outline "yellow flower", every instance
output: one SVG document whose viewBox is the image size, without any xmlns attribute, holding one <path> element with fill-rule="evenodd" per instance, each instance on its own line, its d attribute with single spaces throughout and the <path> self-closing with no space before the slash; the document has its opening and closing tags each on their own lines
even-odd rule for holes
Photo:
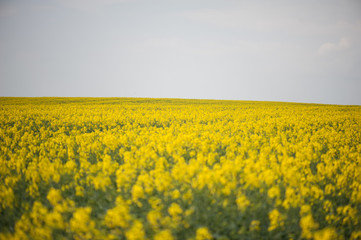
<svg viewBox="0 0 361 240">
<path fill-rule="evenodd" d="M 2 185 L 0 185 L 0 200 L 1 204 L 0 207 L 3 209 L 8 208 L 6 207 L 13 208 L 14 200 L 14 195 L 13 190 Z"/>
<path fill-rule="evenodd" d="M 361 239 L 361 230 L 357 231 L 352 232 L 350 239 L 353 240 L 357 240 Z"/>
<path fill-rule="evenodd" d="M 311 210 L 311 206 L 309 205 L 302 205 L 300 211 L 300 216 L 306 215 L 310 214 Z"/>
<path fill-rule="evenodd" d="M 172 203 L 170 207 L 168 208 L 168 212 L 172 217 L 176 217 L 183 213 L 183 211 L 181 207 L 176 203 Z"/>
<path fill-rule="evenodd" d="M 167 230 L 163 230 L 155 234 L 157 235 L 154 236 L 154 240 L 172 240 L 174 239 L 170 230 L 168 228 Z"/>
<path fill-rule="evenodd" d="M 260 221 L 256 220 L 253 220 L 250 224 L 250 231 L 256 231 L 260 230 Z"/>
<path fill-rule="evenodd" d="M 65 224 L 62 216 L 60 212 L 54 211 L 47 214 L 45 220 L 46 218 L 46 224 L 52 228 L 59 229 L 63 229 L 65 228 Z"/>
<path fill-rule="evenodd" d="M 178 199 L 180 197 L 180 193 L 179 190 L 175 189 L 177 190 L 172 191 L 171 195 L 173 199 Z"/>
<path fill-rule="evenodd" d="M 200 227 L 202 228 L 198 228 L 196 232 L 196 240 L 209 240 L 213 239 L 212 235 L 209 231 L 207 227 Z"/>
<path fill-rule="evenodd" d="M 62 201 L 61 191 L 53 188 L 51 188 L 48 193 L 47 198 L 50 203 L 54 206 L 58 204 L 58 203 Z"/>
<path fill-rule="evenodd" d="M 82 196 L 80 197 L 84 196 L 84 188 L 82 186 L 78 186 L 78 184 L 75 189 L 76 191 L 75 195 L 78 196 Z"/>
<path fill-rule="evenodd" d="M 63 238 L 86 239 L 127 239 L 176 238 L 173 234 L 194 229 L 203 224 L 201 218 L 214 218 L 213 214 L 223 216 L 248 210 L 258 212 L 264 210 L 264 196 L 268 197 L 266 205 L 275 204 L 268 212 L 269 226 L 265 238 L 276 235 L 307 239 L 358 239 L 361 235 L 359 228 L 361 221 L 359 206 L 361 202 L 361 142 L 360 138 L 361 118 L 361 106 L 348 106 L 230 101 L 169 99 L 87 98 L 0 98 L 0 210 L 4 225 L 0 238 L 31 239 Z M 230 239 L 249 234 L 256 236 L 263 227 L 254 214 L 248 214 L 234 224 L 243 226 L 234 231 L 220 232 Z M 213 236 L 207 228 L 200 228 L 192 239 L 209 239 Z M 287 219 L 295 219 L 294 210 L 299 209 L 300 222 L 290 221 L 285 229 Z M 230 219 L 217 217 L 215 224 L 219 227 Z M 298 235 L 291 231 L 298 226 L 302 231 Z M 199 217 L 199 206 L 203 204 L 203 216 Z M 317 224 L 312 215 L 313 210 L 317 210 Z"/>
<path fill-rule="evenodd" d="M 319 231 L 315 232 L 314 236 L 314 240 L 332 240 L 337 239 L 337 232 L 332 228 L 326 228 Z"/>
<path fill-rule="evenodd" d="M 102 173 L 98 174 L 97 175 L 97 176 L 93 178 L 93 184 L 95 189 L 97 190 L 102 189 L 100 190 L 105 191 L 106 187 L 111 184 L 111 180 L 110 180 L 109 176 L 105 175 Z"/>
<path fill-rule="evenodd" d="M 273 209 L 269 214 L 270 225 L 268 229 L 268 231 L 272 231 L 276 229 L 277 228 L 282 227 L 284 226 L 284 222 L 285 218 L 277 209 Z"/>
<path fill-rule="evenodd" d="M 111 228 L 118 227 L 125 228 L 127 227 L 130 220 L 131 220 L 131 216 L 129 212 L 129 208 L 126 203 L 123 202 L 122 204 L 118 204 L 113 208 L 108 210 L 106 214 L 104 219 L 107 226 Z"/>
<path fill-rule="evenodd" d="M 147 213 L 147 219 L 150 224 L 152 228 L 157 229 L 160 227 L 160 224 L 162 216 L 161 212 L 156 210 L 152 210 Z"/>
<path fill-rule="evenodd" d="M 141 198 L 144 198 L 144 191 L 142 187 L 136 184 L 135 184 L 132 189 L 132 199 L 137 205 L 141 207 L 142 206 L 141 202 L 139 202 L 140 197 Z"/>
<path fill-rule="evenodd" d="M 145 239 L 145 232 L 143 226 L 143 225 L 139 220 L 135 220 L 133 223 L 131 228 L 125 233 L 127 240 L 141 240 Z"/>
<path fill-rule="evenodd" d="M 91 208 L 89 207 L 85 207 L 83 208 L 79 208 L 73 213 L 73 217 L 70 220 L 70 228 L 75 234 L 76 238 L 83 239 L 90 239 L 94 238 L 94 233 L 96 233 L 95 226 L 95 222 L 90 218 Z"/>
<path fill-rule="evenodd" d="M 268 190 L 268 197 L 272 198 L 271 199 L 275 198 L 279 198 L 280 196 L 280 190 L 278 186 L 274 186 Z"/>
<path fill-rule="evenodd" d="M 248 200 L 246 196 L 240 193 L 239 192 L 237 199 L 236 198 L 236 203 L 238 207 L 239 210 L 243 211 L 250 205 L 250 201 Z"/>
<path fill-rule="evenodd" d="M 318 225 L 314 220 L 311 214 L 309 214 L 301 218 L 300 222 L 300 226 L 302 230 L 302 234 L 301 235 L 302 237 L 307 239 L 311 239 L 313 236 L 314 231 L 318 228 Z"/>
</svg>

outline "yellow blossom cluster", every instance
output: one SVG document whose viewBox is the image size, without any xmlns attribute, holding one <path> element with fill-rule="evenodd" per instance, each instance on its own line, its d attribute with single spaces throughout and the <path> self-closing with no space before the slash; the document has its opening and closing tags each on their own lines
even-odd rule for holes
<svg viewBox="0 0 361 240">
<path fill-rule="evenodd" d="M 269 102 L 128 98 L 0 98 L 0 239 L 153 239 L 157 240 L 256 239 L 361 239 L 361 107 Z"/>
</svg>

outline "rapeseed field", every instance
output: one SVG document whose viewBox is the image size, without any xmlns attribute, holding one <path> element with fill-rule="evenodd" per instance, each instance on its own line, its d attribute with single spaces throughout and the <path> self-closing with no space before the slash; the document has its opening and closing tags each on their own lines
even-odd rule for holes
<svg viewBox="0 0 361 240">
<path fill-rule="evenodd" d="M 0 239 L 125 239 L 129 240 L 146 239 L 164 240 L 249 239 L 361 239 L 361 106 L 345 106 L 265 102 L 166 99 L 116 98 L 0 98 Z"/>
</svg>

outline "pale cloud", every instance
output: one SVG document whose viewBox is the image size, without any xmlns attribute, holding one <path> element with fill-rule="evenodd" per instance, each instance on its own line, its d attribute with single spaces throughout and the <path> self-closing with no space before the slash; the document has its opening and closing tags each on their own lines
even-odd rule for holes
<svg viewBox="0 0 361 240">
<path fill-rule="evenodd" d="M 36 11 L 47 11 L 55 8 L 53 6 L 45 5 L 33 5 L 35 6 L 31 6 L 31 10 Z"/>
<path fill-rule="evenodd" d="M 132 1 L 133 0 L 56 0 L 57 2 L 66 7 L 83 11 L 94 11 L 105 6 L 114 4 Z"/>
<path fill-rule="evenodd" d="M 357 90 L 361 87 L 359 64 L 361 60 L 361 2 L 354 0 L 289 1 L 285 0 L 265 1 L 209 0 L 158 0 L 152 1 L 142 0 L 0 0 L 0 15 L 9 17 L 0 19 L 0 75 L 1 83 L 5 82 L 0 89 L 0 95 L 9 96 L 122 96 L 242 99 L 361 104 L 361 98 Z"/>
<path fill-rule="evenodd" d="M 8 17 L 13 16 L 17 14 L 19 10 L 16 6 L 9 5 L 9 6 L 0 5 L 0 17 Z"/>
<path fill-rule="evenodd" d="M 318 55 L 320 56 L 335 52 L 337 52 L 348 49 L 352 46 L 351 42 L 348 37 L 344 37 L 340 39 L 339 42 L 327 42 L 322 44 L 319 48 L 317 52 Z"/>
<path fill-rule="evenodd" d="M 131 51 L 135 54 L 143 56 L 148 56 L 153 59 L 165 59 L 178 61 L 183 58 L 185 60 L 179 63 L 180 66 L 188 64 L 190 59 L 203 59 L 202 61 L 206 62 L 212 59 L 217 62 L 219 68 L 226 68 L 237 65 L 242 68 L 244 72 L 251 71 L 259 71 L 273 73 L 280 71 L 296 72 L 309 71 L 310 60 L 308 56 L 312 55 L 312 50 L 308 50 L 307 48 L 288 43 L 271 42 L 263 41 L 242 40 L 230 41 L 215 41 L 207 40 L 199 42 L 186 40 L 181 38 L 150 38 L 140 42 L 132 44 Z"/>
<path fill-rule="evenodd" d="M 186 12 L 184 14 L 185 17 L 198 22 L 209 24 L 224 28 L 234 28 L 264 32 L 275 31 L 300 31 L 304 28 L 300 26 L 305 23 L 299 18 L 291 17 L 292 9 L 281 9 L 274 7 L 263 7 L 257 10 L 252 6 L 245 6 L 235 9 L 204 9 Z"/>
<path fill-rule="evenodd" d="M 205 9 L 200 9 L 184 12 L 182 16 L 195 22 L 202 23 L 229 29 L 239 29 L 260 32 L 284 32 L 289 34 L 306 35 L 317 35 L 332 34 L 342 32 L 356 31 L 360 26 L 360 22 L 353 22 L 352 17 L 348 18 L 338 13 L 341 10 L 336 7 L 328 8 L 315 4 L 313 8 L 309 8 L 309 5 L 300 3 L 291 5 L 283 4 L 263 3 L 261 6 L 255 2 L 251 3 L 243 4 L 231 8 Z M 320 11 L 326 12 L 327 14 L 320 15 Z"/>
<path fill-rule="evenodd" d="M 153 51 L 162 51 L 170 53 L 185 54 L 189 55 L 212 56 L 216 56 L 233 55 L 238 54 L 244 50 L 244 46 L 242 46 L 242 43 L 237 43 L 227 44 L 222 42 L 212 41 L 203 41 L 199 42 L 191 41 L 180 38 L 165 37 L 163 38 L 150 38 L 143 41 L 134 45 L 133 48 L 136 52 Z"/>
</svg>

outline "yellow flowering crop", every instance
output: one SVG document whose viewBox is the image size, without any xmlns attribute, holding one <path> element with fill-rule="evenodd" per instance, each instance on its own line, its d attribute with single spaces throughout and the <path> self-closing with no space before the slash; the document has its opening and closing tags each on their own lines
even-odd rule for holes
<svg viewBox="0 0 361 240">
<path fill-rule="evenodd" d="M 361 239 L 361 107 L 309 104 L 233 101 L 125 98 L 0 98 L 0 239 L 179 239 L 183 240 L 218 239 Z"/>
</svg>

